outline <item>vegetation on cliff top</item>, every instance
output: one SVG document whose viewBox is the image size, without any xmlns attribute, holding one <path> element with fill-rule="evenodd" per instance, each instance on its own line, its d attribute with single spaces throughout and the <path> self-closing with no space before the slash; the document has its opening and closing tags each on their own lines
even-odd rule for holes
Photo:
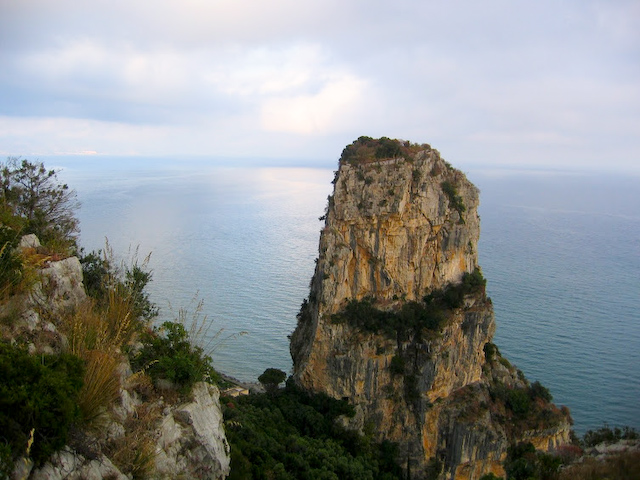
<svg viewBox="0 0 640 480">
<path fill-rule="evenodd" d="M 340 158 L 340 163 L 347 163 L 354 164 L 371 162 L 385 159 L 403 157 L 408 159 L 420 151 L 432 148 L 427 144 L 414 144 L 408 141 L 387 138 L 383 137 L 376 139 L 366 136 L 361 136 L 351 144 L 344 148 Z"/>
</svg>

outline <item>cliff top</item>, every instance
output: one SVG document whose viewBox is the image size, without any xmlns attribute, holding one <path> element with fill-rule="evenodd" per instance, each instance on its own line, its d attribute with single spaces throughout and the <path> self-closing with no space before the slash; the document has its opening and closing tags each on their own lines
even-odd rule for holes
<svg viewBox="0 0 640 480">
<path fill-rule="evenodd" d="M 431 150 L 430 145 L 413 143 L 409 141 L 383 137 L 376 139 L 366 136 L 361 136 L 356 140 L 344 148 L 340 158 L 340 164 L 355 164 L 368 163 L 385 159 L 403 157 L 409 159 L 419 152 L 425 150 Z"/>
</svg>

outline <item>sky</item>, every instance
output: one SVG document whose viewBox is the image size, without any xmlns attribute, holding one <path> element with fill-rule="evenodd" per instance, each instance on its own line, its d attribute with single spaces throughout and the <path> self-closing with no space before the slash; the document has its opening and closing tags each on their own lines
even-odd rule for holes
<svg viewBox="0 0 640 480">
<path fill-rule="evenodd" d="M 267 1 L 233 0 L 0 0 L 0 156 L 109 155 L 293 158 L 303 163 L 326 159 L 333 165 L 346 145 L 362 135 L 397 138 L 433 145 L 452 164 L 625 171 L 640 173 L 640 0 L 448 0 L 275 0 Z"/>
</svg>

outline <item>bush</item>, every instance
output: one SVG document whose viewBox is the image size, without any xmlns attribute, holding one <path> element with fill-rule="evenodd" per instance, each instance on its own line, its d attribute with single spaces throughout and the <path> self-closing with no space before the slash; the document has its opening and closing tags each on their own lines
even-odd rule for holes
<svg viewBox="0 0 640 480">
<path fill-rule="evenodd" d="M 333 399 L 324 394 L 312 395 L 299 389 L 289 380 L 286 387 L 271 395 L 252 395 L 229 400 L 224 412 L 226 433 L 231 449 L 231 468 L 230 479 L 324 479 L 368 479 L 391 480 L 403 478 L 400 469 L 396 463 L 397 446 L 389 441 L 378 444 L 355 432 L 343 429 L 337 420 L 340 415 L 354 416 L 354 407 L 345 402 Z"/>
<path fill-rule="evenodd" d="M 370 296 L 361 300 L 350 300 L 342 311 L 331 316 L 332 323 L 344 323 L 367 332 L 382 334 L 394 338 L 398 336 L 405 339 L 408 334 L 412 333 L 419 337 L 423 330 L 439 332 L 445 324 L 447 312 L 454 308 L 460 308 L 464 303 L 465 296 L 472 294 L 484 294 L 486 281 L 477 267 L 473 273 L 465 273 L 460 284 L 451 284 L 441 290 L 434 291 L 424 297 L 422 302 L 405 302 L 399 311 L 384 311 L 374 307 L 375 299 Z"/>
<path fill-rule="evenodd" d="M 272 368 L 268 368 L 258 377 L 258 381 L 264 386 L 267 391 L 272 393 L 276 391 L 281 383 L 285 381 L 286 377 L 286 373 L 279 369 Z"/>
<path fill-rule="evenodd" d="M 158 327 L 143 333 L 141 337 L 143 348 L 132 360 L 132 368 L 137 369 L 146 369 L 156 384 L 158 380 L 168 380 L 177 386 L 180 391 L 187 393 L 196 382 L 204 380 L 214 382 L 218 381 L 219 376 L 213 367 L 211 357 L 204 352 L 203 348 L 193 343 L 183 323 L 166 321 Z"/>
<path fill-rule="evenodd" d="M 0 442 L 9 445 L 12 459 L 26 454 L 30 438 L 33 437 L 30 454 L 35 463 L 39 464 L 48 458 L 51 454 L 65 445 L 69 428 L 78 418 L 79 411 L 77 403 L 78 394 L 82 386 L 83 370 L 82 360 L 72 355 L 64 354 L 57 356 L 30 356 L 25 349 L 0 342 L 0 420 Z"/>
<path fill-rule="evenodd" d="M 105 250 L 92 251 L 86 255 L 82 250 L 79 259 L 83 269 L 83 277 L 86 290 L 88 295 L 96 300 L 98 305 L 107 310 L 114 308 L 114 296 L 118 298 L 118 303 L 125 304 L 132 319 L 138 321 L 146 322 L 158 316 L 158 307 L 151 302 L 145 289 L 152 279 L 152 273 L 147 269 L 150 258 L 149 254 L 142 262 L 138 262 L 138 254 L 137 250 L 131 255 L 131 259 L 128 264 L 123 261 L 118 263 L 110 246 L 107 241 Z"/>
<path fill-rule="evenodd" d="M 541 452 L 537 452 L 534 446 L 528 442 L 523 442 L 509 447 L 504 465 L 505 471 L 509 480 L 549 480 L 557 478 L 562 462 L 559 457 L 549 454 Z"/>
<path fill-rule="evenodd" d="M 19 254 L 15 251 L 19 241 L 19 234 L 12 229 L 4 225 L 0 225 L 0 299 L 5 298 L 9 295 L 11 295 L 21 282 L 23 275 L 23 264 Z"/>
<path fill-rule="evenodd" d="M 611 444 L 619 442 L 621 440 L 631 440 L 639 438 L 638 432 L 633 428 L 626 426 L 622 428 L 616 427 L 612 429 L 609 426 L 605 425 L 596 430 L 588 430 L 584 435 L 582 441 L 583 445 L 587 447 L 592 447 L 602 443 Z"/>
<path fill-rule="evenodd" d="M 457 187 L 452 183 L 448 181 L 441 182 L 441 187 L 443 191 L 447 196 L 451 208 L 455 209 L 460 215 L 460 223 L 464 223 L 464 221 L 461 214 L 467 210 L 463 202 L 462 197 L 458 195 Z"/>
<path fill-rule="evenodd" d="M 12 215 L 21 219 L 24 227 L 22 234 L 35 233 L 44 246 L 54 247 L 61 252 L 70 253 L 76 249 L 76 235 L 79 230 L 79 223 L 74 213 L 79 208 L 79 203 L 76 198 L 76 193 L 65 184 L 59 183 L 56 170 L 47 170 L 41 162 L 32 162 L 15 158 L 10 158 L 4 163 L 0 164 L 2 199 L 5 211 L 10 211 Z"/>
<path fill-rule="evenodd" d="M 396 354 L 391 360 L 389 367 L 390 372 L 394 375 L 404 375 L 406 366 L 405 361 L 399 354 Z"/>
</svg>

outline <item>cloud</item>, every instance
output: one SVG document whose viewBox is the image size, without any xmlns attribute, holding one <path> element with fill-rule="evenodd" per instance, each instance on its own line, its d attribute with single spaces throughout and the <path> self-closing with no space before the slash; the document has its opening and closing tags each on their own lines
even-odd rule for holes
<svg viewBox="0 0 640 480">
<path fill-rule="evenodd" d="M 523 2 L 454 0 L 450 2 L 402 0 L 392 5 L 380 0 L 328 0 L 253 2 L 248 0 L 127 2 L 119 0 L 85 2 L 78 0 L 0 0 L 0 105 L 1 125 L 14 133 L 2 135 L 3 148 L 15 153 L 95 150 L 102 153 L 153 152 L 215 154 L 234 151 L 239 155 L 287 154 L 298 157 L 337 154 L 345 144 L 362 134 L 393 136 L 428 143 L 457 157 L 481 148 L 507 157 L 519 148 L 557 148 L 557 157 L 578 164 L 585 160 L 585 151 L 596 157 L 606 145 L 617 145 L 620 163 L 637 162 L 640 95 L 640 8 L 635 0 L 542 2 Z"/>
<path fill-rule="evenodd" d="M 328 80 L 319 92 L 314 94 L 283 97 L 276 97 L 268 99 L 262 104 L 262 126 L 269 131 L 290 132 L 300 134 L 315 134 L 339 131 L 352 124 L 357 117 L 354 113 L 366 100 L 366 83 L 354 77 L 346 75 L 338 78 Z"/>
</svg>

